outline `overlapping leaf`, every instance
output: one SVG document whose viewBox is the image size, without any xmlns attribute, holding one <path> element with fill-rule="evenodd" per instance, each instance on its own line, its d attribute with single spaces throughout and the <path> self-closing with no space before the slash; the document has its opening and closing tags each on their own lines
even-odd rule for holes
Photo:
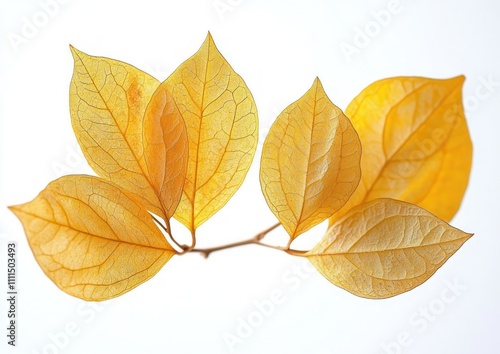
<svg viewBox="0 0 500 354">
<path fill-rule="evenodd" d="M 121 295 L 152 277 L 176 252 L 153 221 L 152 212 L 162 217 L 172 240 L 177 243 L 170 229 L 169 218 L 174 216 L 190 229 L 193 239 L 192 247 L 180 245 L 186 252 L 195 247 L 195 230 L 228 202 L 244 180 L 256 150 L 258 130 L 257 111 L 250 90 L 217 49 L 209 33 L 201 48 L 161 84 L 151 76 L 126 63 L 106 58 L 90 56 L 71 47 L 75 64 L 70 90 L 70 112 L 76 137 L 90 165 L 103 179 L 81 175 L 64 177 L 52 182 L 31 202 L 10 207 L 23 224 L 30 246 L 40 267 L 54 283 L 69 294 L 83 299 L 100 301 Z M 471 235 L 454 228 L 441 219 L 450 220 L 458 209 L 468 182 L 471 165 L 472 148 L 461 101 L 462 77 L 446 80 L 406 77 L 376 81 L 354 99 L 344 114 L 329 100 L 318 78 L 305 95 L 285 109 L 278 117 L 264 143 L 260 174 L 262 189 L 268 205 L 289 234 L 291 242 L 302 233 L 329 217 L 332 226 L 320 243 L 305 255 L 325 277 L 335 284 L 357 295 L 370 298 L 390 297 L 414 288 L 430 277 Z M 205 253 L 259 241 L 272 227 L 250 240 L 201 251 Z"/>
<path fill-rule="evenodd" d="M 141 166 L 159 199 L 168 225 L 168 219 L 173 216 L 181 197 L 186 176 L 188 157 L 188 145 L 187 130 L 183 119 L 171 95 L 163 85 L 155 91 L 146 110 L 143 123 L 143 134 L 144 158 L 140 160 Z"/>
<path fill-rule="evenodd" d="M 298 100 L 286 108 L 278 117 L 269 132 L 263 147 L 260 174 L 262 190 L 270 208 L 282 224 L 292 239 L 331 216 L 344 205 L 359 183 L 361 147 L 359 139 L 351 123 L 341 110 L 332 103 L 326 94 L 318 78 L 316 78 L 311 88 Z"/>
<path fill-rule="evenodd" d="M 128 64 L 112 59 L 90 56 L 71 47 L 75 63 L 70 89 L 70 111 L 75 134 L 85 156 L 90 165 L 98 175 L 117 184 L 138 196 L 152 212 L 166 219 L 169 212 L 164 210 L 162 203 L 165 194 L 162 188 L 168 181 L 161 181 L 162 173 L 153 176 L 161 179 L 155 181 L 150 174 L 151 170 L 146 168 L 152 164 L 144 161 L 144 156 L 152 156 L 145 152 L 144 136 L 157 136 L 151 140 L 158 146 L 158 139 L 167 139 L 163 145 L 168 146 L 170 137 L 157 135 L 166 128 L 157 129 L 151 122 L 145 126 L 149 131 L 144 132 L 144 115 L 148 104 L 159 83 L 155 78 Z M 167 161 L 162 154 L 156 157 L 155 166 L 159 171 L 169 170 L 171 161 Z M 175 105 L 171 105 L 174 111 Z"/>
<path fill-rule="evenodd" d="M 206 40 L 195 54 L 176 69 L 161 86 L 171 92 L 187 126 L 189 142 L 189 157 L 186 181 L 182 197 L 174 216 L 193 232 L 200 225 L 226 204 L 242 183 L 251 164 L 256 148 L 258 132 L 257 110 L 252 95 L 243 80 L 232 68 L 217 49 L 209 33 Z"/>
<path fill-rule="evenodd" d="M 175 252 L 168 243 L 142 204 L 123 190 L 109 182 L 99 178 L 81 175 L 64 176 L 52 182 L 30 203 L 10 207 L 23 224 L 30 246 L 37 261 L 45 273 L 56 285 L 69 294 L 87 300 L 100 301 L 121 295 L 147 280 L 157 273 Z"/>
<path fill-rule="evenodd" d="M 387 197 L 414 203 L 449 222 L 458 209 L 467 186 L 471 167 L 472 147 L 463 111 L 461 89 L 464 79 L 460 77 L 446 80 L 439 80 L 415 77 L 398 77 L 377 81 L 366 88 L 351 102 L 346 111 L 360 137 L 363 149 L 361 161 L 362 178 L 359 187 L 345 206 L 330 219 L 331 224 L 343 216 L 353 207 L 367 201 Z"/>
<path fill-rule="evenodd" d="M 400 294 L 421 284 L 437 271 L 453 253 L 458 250 L 471 235 L 452 227 L 434 215 L 415 205 L 391 199 L 378 199 L 355 207 L 334 223 L 320 243 L 306 255 L 312 263 L 329 281 L 356 295 L 369 298 L 385 298 Z"/>
</svg>

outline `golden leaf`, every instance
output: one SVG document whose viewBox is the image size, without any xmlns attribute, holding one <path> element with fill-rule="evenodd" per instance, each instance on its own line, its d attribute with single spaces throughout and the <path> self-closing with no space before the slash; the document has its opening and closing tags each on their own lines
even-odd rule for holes
<svg viewBox="0 0 500 354">
<path fill-rule="evenodd" d="M 171 76 L 160 85 L 171 92 L 187 126 L 189 142 L 189 157 L 186 181 L 180 203 L 174 216 L 194 233 L 195 229 L 226 204 L 242 183 L 250 166 L 256 149 L 258 130 L 257 111 L 252 95 L 243 80 L 231 67 L 218 50 L 210 34 L 208 34 L 200 49 L 190 58 L 179 66 Z"/>
<path fill-rule="evenodd" d="M 467 186 L 471 167 L 472 147 L 463 111 L 461 89 L 465 78 L 462 76 L 446 80 L 439 80 L 415 77 L 399 77 L 380 80 L 367 87 L 351 102 L 346 111 L 360 137 L 363 149 L 361 164 L 362 177 L 358 188 L 344 207 L 330 219 L 330 225 L 347 213 L 352 207 L 377 198 L 392 198 L 416 204 L 447 221 L 451 220 L 458 209 Z"/>
<path fill-rule="evenodd" d="M 171 257 L 175 253 L 153 221 L 151 216 L 142 205 L 120 188 L 100 178 L 82 175 L 72 175 L 63 177 L 50 183 L 32 202 L 10 207 L 23 224 L 27 238 L 36 260 L 49 278 L 61 289 L 71 295 L 85 300 L 100 301 L 118 296 L 134 288 L 154 276 Z"/>
<path fill-rule="evenodd" d="M 186 175 L 188 158 L 188 145 L 187 130 L 183 119 L 171 95 L 164 86 L 160 86 L 153 95 L 146 109 L 143 127 L 144 159 L 140 160 L 143 170 L 148 177 L 154 190 L 158 196 L 165 214 L 167 225 L 169 225 L 169 219 L 175 211 L 179 203 L 182 193 Z"/>
<path fill-rule="evenodd" d="M 139 197 L 149 210 L 162 217 L 167 219 L 160 200 L 160 193 L 153 186 L 141 160 L 145 154 L 143 140 L 143 119 L 146 108 L 159 83 L 155 78 L 126 63 L 107 58 L 90 56 L 71 47 L 74 60 L 74 70 L 70 88 L 70 111 L 74 132 L 88 162 L 98 175 L 126 189 Z"/>
<path fill-rule="evenodd" d="M 348 118 L 330 100 L 323 89 L 320 80 L 316 78 L 311 88 L 298 100 L 290 105 L 280 114 L 271 128 L 263 146 L 260 175 L 262 190 L 270 208 L 279 220 L 292 239 L 330 217 L 345 204 L 358 185 L 360 178 L 360 166 L 361 146 L 358 136 Z"/>
<path fill-rule="evenodd" d="M 322 240 L 306 255 L 313 265 L 332 283 L 358 296 L 369 298 L 385 298 L 397 295 L 412 289 L 421 284 L 434 274 L 438 268 L 472 236 L 449 225 L 439 218 L 416 205 L 391 199 L 378 199 L 355 207 L 332 225 Z"/>
</svg>

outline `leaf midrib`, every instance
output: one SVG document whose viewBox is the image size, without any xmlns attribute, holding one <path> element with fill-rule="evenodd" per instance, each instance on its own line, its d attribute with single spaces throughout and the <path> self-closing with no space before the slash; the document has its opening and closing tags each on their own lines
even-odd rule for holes
<svg viewBox="0 0 500 354">
<path fill-rule="evenodd" d="M 124 140 L 140 171 L 142 176 L 145 178 L 157 199 L 158 205 L 152 205 L 159 210 L 164 214 L 159 193 L 153 185 L 149 177 L 145 172 L 135 152 L 132 148 L 125 134 L 118 123 L 116 118 L 113 112 L 109 107 L 106 100 L 105 100 L 97 86 L 92 76 L 87 68 L 78 52 L 77 51 L 77 55 L 81 63 L 93 85 L 97 93 L 101 99 L 119 131 Z M 127 112 L 131 112 L 127 100 Z M 150 203 L 148 199 L 142 196 L 139 197 L 146 200 Z M 122 165 L 113 157 L 120 167 Z M 129 120 L 127 120 L 127 127 L 129 123 Z M 129 73 L 126 69 L 127 73 L 127 78 Z M 85 101 L 78 95 L 81 100 Z M 114 75 L 112 75 L 115 82 Z M 103 150 L 102 147 L 98 146 Z M 120 85 L 119 86 L 123 88 L 124 88 Z"/>
</svg>

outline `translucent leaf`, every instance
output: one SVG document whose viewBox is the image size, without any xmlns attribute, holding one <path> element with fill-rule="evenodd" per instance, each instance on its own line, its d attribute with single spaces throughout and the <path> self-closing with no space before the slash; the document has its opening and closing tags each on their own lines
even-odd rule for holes
<svg viewBox="0 0 500 354">
<path fill-rule="evenodd" d="M 140 160 L 143 169 L 160 201 L 167 220 L 172 217 L 180 201 L 186 176 L 188 157 L 188 145 L 187 130 L 182 117 L 172 97 L 165 87 L 161 86 L 154 93 L 146 109 L 143 128 L 144 159 Z"/>
<path fill-rule="evenodd" d="M 347 213 L 351 208 L 364 202 L 380 198 L 392 198 L 416 204 L 447 221 L 451 220 L 458 209 L 467 186 L 471 167 L 472 147 L 463 111 L 461 89 L 465 78 L 461 76 L 452 79 L 442 80 L 414 77 L 401 77 L 385 79 L 374 83 L 361 92 L 351 103 L 346 111 L 360 137 L 363 149 L 361 161 L 362 178 L 358 188 L 349 201 L 330 221 L 331 224 Z"/>
<path fill-rule="evenodd" d="M 50 183 L 32 202 L 10 207 L 23 224 L 27 238 L 36 260 L 49 278 L 60 288 L 69 294 L 85 300 L 100 301 L 118 296 L 134 288 L 154 276 L 172 256 L 174 251 L 154 223 L 151 216 L 144 207 L 120 188 L 100 178 L 81 175 L 64 176 Z"/>
<path fill-rule="evenodd" d="M 189 143 L 189 157 L 186 181 L 180 203 L 174 216 L 189 228 L 192 232 L 205 221 L 226 204 L 242 183 L 251 164 L 256 148 L 258 132 L 257 110 L 252 95 L 241 77 L 235 72 L 217 49 L 209 33 L 200 49 L 190 58 L 179 66 L 171 76 L 162 84 L 173 96 L 187 126 Z"/>
<path fill-rule="evenodd" d="M 472 235 L 454 228 L 434 215 L 416 205 L 391 199 L 378 199 L 355 207 L 332 225 L 322 240 L 306 255 L 315 267 L 332 283 L 358 296 L 369 298 L 385 298 L 397 295 L 412 289 L 424 282 L 440 268 Z"/>
<path fill-rule="evenodd" d="M 270 208 L 279 220 L 292 239 L 330 217 L 345 204 L 358 185 L 360 178 L 360 165 L 361 147 L 359 139 L 348 118 L 328 98 L 318 78 L 316 78 L 311 88 L 298 100 L 290 105 L 280 114 L 271 128 L 263 146 L 260 174 L 262 190 Z"/>
<path fill-rule="evenodd" d="M 88 162 L 98 175 L 126 189 L 139 197 L 151 211 L 165 219 L 167 218 L 160 200 L 160 192 L 153 187 L 142 160 L 144 156 L 143 133 L 143 119 L 146 108 L 159 83 L 156 79 L 128 64 L 112 59 L 90 56 L 71 47 L 74 60 L 74 70 L 70 88 L 70 110 L 73 128 L 77 139 Z"/>
</svg>

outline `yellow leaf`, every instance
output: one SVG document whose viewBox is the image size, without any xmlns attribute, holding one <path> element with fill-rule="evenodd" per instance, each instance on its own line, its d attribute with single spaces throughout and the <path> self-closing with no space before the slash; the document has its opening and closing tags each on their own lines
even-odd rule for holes
<svg viewBox="0 0 500 354">
<path fill-rule="evenodd" d="M 200 49 L 190 58 L 179 66 L 175 71 L 162 85 L 171 92 L 187 126 L 189 142 L 189 157 L 186 181 L 180 203 L 174 216 L 194 233 L 195 229 L 226 204 L 242 183 L 250 166 L 256 149 L 258 130 L 257 111 L 252 95 L 243 80 L 231 67 L 218 50 L 209 33 Z"/>
<path fill-rule="evenodd" d="M 446 80 L 439 80 L 415 77 L 401 77 L 385 79 L 374 83 L 361 92 L 351 103 L 346 111 L 360 137 L 363 149 L 361 164 L 362 177 L 359 187 L 345 206 L 330 219 L 330 225 L 347 213 L 351 208 L 364 202 L 380 198 L 392 198 L 416 204 L 449 222 L 458 209 L 467 186 L 471 167 L 472 145 L 464 115 L 461 90 L 465 78 L 461 76 Z"/>
<path fill-rule="evenodd" d="M 155 78 L 128 64 L 112 59 L 90 56 L 71 47 L 74 60 L 74 70 L 70 88 L 70 111 L 74 132 L 85 156 L 90 165 L 98 175 L 126 189 L 139 197 L 149 210 L 162 217 L 167 218 L 160 201 L 160 193 L 153 186 L 141 160 L 144 156 L 143 133 L 143 119 L 146 108 L 159 83 Z"/>
<path fill-rule="evenodd" d="M 472 236 L 451 226 L 431 213 L 413 204 L 391 199 L 378 199 L 355 207 L 332 225 L 322 240 L 306 255 L 315 267 L 332 283 L 358 296 L 369 298 L 385 298 L 397 295 L 412 289 L 421 284 L 434 274 L 439 267 Z"/>
<path fill-rule="evenodd" d="M 166 216 L 167 225 L 169 224 L 168 219 L 172 216 L 179 203 L 182 193 L 186 175 L 188 158 L 188 145 L 187 130 L 182 117 L 171 95 L 164 86 L 160 86 L 154 93 L 146 109 L 143 128 L 144 158 L 140 160 L 154 190 L 158 196 Z"/>
<path fill-rule="evenodd" d="M 328 218 L 345 204 L 358 185 L 360 178 L 360 165 L 361 146 L 358 136 L 348 118 L 328 98 L 318 78 L 316 78 L 311 88 L 298 100 L 290 105 L 280 114 L 271 128 L 263 146 L 260 175 L 262 189 L 269 207 L 279 220 L 292 239 Z"/>
<path fill-rule="evenodd" d="M 153 221 L 151 216 L 144 207 L 120 188 L 100 178 L 81 175 L 64 176 L 50 183 L 32 202 L 10 207 L 23 224 L 28 241 L 38 263 L 49 278 L 61 289 L 71 295 L 85 300 L 100 301 L 118 296 L 134 288 L 154 276 L 171 257 L 175 253 Z"/>
</svg>

